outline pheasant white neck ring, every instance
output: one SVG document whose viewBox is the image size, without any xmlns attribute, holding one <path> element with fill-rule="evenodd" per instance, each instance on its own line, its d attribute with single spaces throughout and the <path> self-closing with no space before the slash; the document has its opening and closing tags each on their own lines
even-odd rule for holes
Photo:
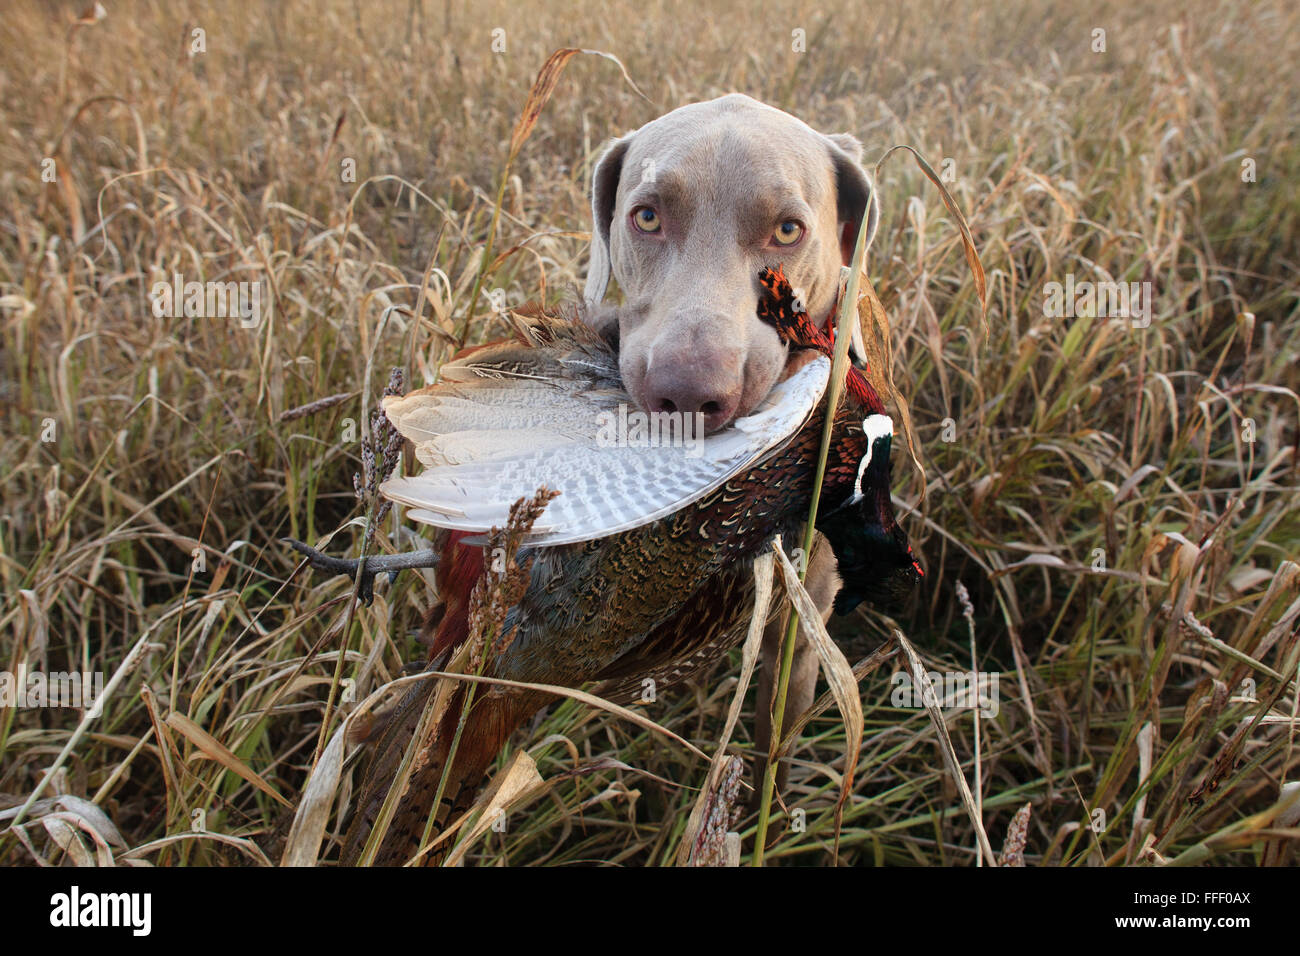
<svg viewBox="0 0 1300 956">
<path fill-rule="evenodd" d="M 863 430 L 867 440 L 867 449 L 859 465 L 854 487 L 854 495 L 850 503 L 857 503 L 864 497 L 862 489 L 863 478 L 872 461 L 876 443 L 880 438 L 887 438 L 892 440 L 893 432 L 892 419 L 882 414 L 874 414 L 867 417 L 863 422 Z"/>
</svg>

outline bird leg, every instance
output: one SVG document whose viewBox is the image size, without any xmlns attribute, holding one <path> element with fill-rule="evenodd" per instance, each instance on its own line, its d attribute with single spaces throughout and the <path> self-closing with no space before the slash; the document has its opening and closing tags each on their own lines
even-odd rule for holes
<svg viewBox="0 0 1300 956">
<path fill-rule="evenodd" d="M 439 552 L 433 549 L 425 549 L 400 554 L 369 556 L 358 559 L 336 558 L 323 553 L 295 539 L 282 537 L 281 542 L 304 555 L 309 565 L 317 570 L 344 575 L 359 581 L 358 596 L 368 607 L 373 601 L 373 586 L 376 575 L 387 573 L 391 575 L 390 584 L 400 570 L 437 567 L 440 557 Z"/>
</svg>

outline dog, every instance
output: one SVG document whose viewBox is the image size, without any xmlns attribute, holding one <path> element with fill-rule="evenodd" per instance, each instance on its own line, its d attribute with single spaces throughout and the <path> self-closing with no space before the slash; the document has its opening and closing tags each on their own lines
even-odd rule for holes
<svg viewBox="0 0 1300 956">
<path fill-rule="evenodd" d="M 701 415 L 708 433 L 750 413 L 782 376 L 792 370 L 793 361 L 773 328 L 756 317 L 760 270 L 780 263 L 812 319 L 821 326 L 836 305 L 842 266 L 849 265 L 864 217 L 868 245 L 878 229 L 879 207 L 874 185 L 861 163 L 862 144 L 850 134 L 822 134 L 792 115 L 739 93 L 679 108 L 608 144 L 593 169 L 591 196 L 593 223 L 589 270 L 584 291 L 588 321 L 618 346 L 622 383 L 644 412 Z M 784 614 L 764 631 L 755 739 L 761 756 L 770 750 L 776 678 L 787 621 Z M 818 667 L 817 655 L 800 640 L 794 659 L 782 731 L 813 703 Z M 830 549 L 820 539 L 810 558 L 806 586 L 826 621 L 840 583 Z M 625 299 L 618 309 L 603 305 L 612 276 Z M 789 763 L 783 760 L 776 777 L 784 789 Z M 754 780 L 762 780 L 767 758 L 759 756 Z M 865 355 L 855 322 L 853 350 Z"/>
</svg>

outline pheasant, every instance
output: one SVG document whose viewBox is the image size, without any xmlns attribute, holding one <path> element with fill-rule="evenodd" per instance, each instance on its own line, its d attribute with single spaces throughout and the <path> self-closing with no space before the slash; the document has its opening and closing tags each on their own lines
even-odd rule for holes
<svg viewBox="0 0 1300 956">
<path fill-rule="evenodd" d="M 436 567 L 441 603 L 430 615 L 431 661 L 443 661 L 468 636 L 470 593 L 485 568 L 481 533 L 504 524 L 511 503 L 544 485 L 561 491 L 533 526 L 518 557 L 530 560 L 526 590 L 505 617 L 509 645 L 487 662 L 485 674 L 517 682 L 571 686 L 602 680 L 596 692 L 615 702 L 633 701 L 648 678 L 661 688 L 691 676 L 737 644 L 747 631 L 754 601 L 753 561 L 777 534 L 791 535 L 806 519 L 823 429 L 830 339 L 808 321 L 780 268 L 760 274 L 759 318 L 771 323 L 803 361 L 752 414 L 695 446 L 607 447 L 592 435 L 603 415 L 631 402 L 619 380 L 617 355 L 596 333 L 578 321 L 543 314 L 520 326 L 522 340 L 476 347 L 444 365 L 440 384 L 384 402 L 390 421 L 411 441 L 427 470 L 419 476 L 391 479 L 381 487 L 387 498 L 407 504 L 409 517 L 447 530 Z M 923 574 L 893 513 L 889 490 L 892 425 L 879 398 L 857 368 L 850 368 L 844 399 L 835 413 L 816 526 L 830 542 L 843 583 L 834 608 L 844 615 L 864 600 L 885 602 L 909 590 Z M 490 764 L 514 730 L 554 698 L 542 691 L 512 689 L 475 695 L 450 766 L 446 766 L 467 686 L 460 683 L 397 808 L 373 862 L 397 866 L 412 858 L 426 832 L 438 833 L 473 803 Z M 403 699 L 380 726 L 343 849 L 342 862 L 357 863 L 435 682 L 423 681 Z M 451 843 L 445 841 L 420 862 L 439 863 Z M 432 805 L 445 774 L 440 805 Z"/>
</svg>

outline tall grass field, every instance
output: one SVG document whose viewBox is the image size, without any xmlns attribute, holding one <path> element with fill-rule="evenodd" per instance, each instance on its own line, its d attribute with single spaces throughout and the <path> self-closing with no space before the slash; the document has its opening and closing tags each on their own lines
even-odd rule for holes
<svg viewBox="0 0 1300 956">
<path fill-rule="evenodd" d="M 1294 865 L 1300 809 L 1300 6 L 1290 2 L 895 3 L 423 0 L 16 2 L 0 15 L 0 863 L 12 865 L 279 865 L 286 825 L 316 785 L 314 862 L 336 863 L 360 761 L 349 744 L 333 777 L 322 770 L 344 719 L 427 655 L 419 624 L 438 597 L 431 572 L 380 580 L 372 606 L 353 601 L 354 582 L 311 571 L 280 539 L 292 536 L 341 556 L 359 554 L 374 503 L 359 495 L 374 411 L 395 367 L 417 388 L 461 347 L 509 335 L 508 308 L 579 300 L 588 262 L 590 172 L 605 142 L 685 103 L 738 90 L 864 143 L 883 209 L 865 273 L 887 316 L 893 385 L 909 407 L 916 457 L 895 441 L 893 494 L 927 576 L 912 601 L 891 617 L 865 608 L 833 623 L 832 634 L 858 675 L 865 731 L 851 736 L 828 691 L 800 723 L 789 779 L 767 826 L 766 865 L 1143 867 Z M 640 706 L 640 724 L 578 699 L 561 699 L 515 735 L 494 769 L 526 751 L 544 781 L 494 826 L 462 831 L 469 865 L 673 865 L 737 689 L 739 650 L 703 677 Z M 95 707 L 31 700 L 32 676 L 76 673 L 104 688 Z M 375 526 L 371 554 L 426 547 L 428 530 L 394 511 Z M 257 321 L 186 293 L 193 281 L 254 290 Z M 756 758 L 752 688 L 728 746 L 750 768 Z M 900 636 L 941 681 L 933 709 L 912 683 Z M 579 47 L 551 91 L 529 98 L 553 51 Z M 736 823 L 743 864 L 753 861 L 758 815 L 745 810 Z M 963 218 L 983 271 L 986 309 L 962 238 Z M 986 693 L 961 707 L 962 678 L 974 673 Z M 853 770 L 837 833 L 837 806 L 846 766 Z"/>
</svg>

